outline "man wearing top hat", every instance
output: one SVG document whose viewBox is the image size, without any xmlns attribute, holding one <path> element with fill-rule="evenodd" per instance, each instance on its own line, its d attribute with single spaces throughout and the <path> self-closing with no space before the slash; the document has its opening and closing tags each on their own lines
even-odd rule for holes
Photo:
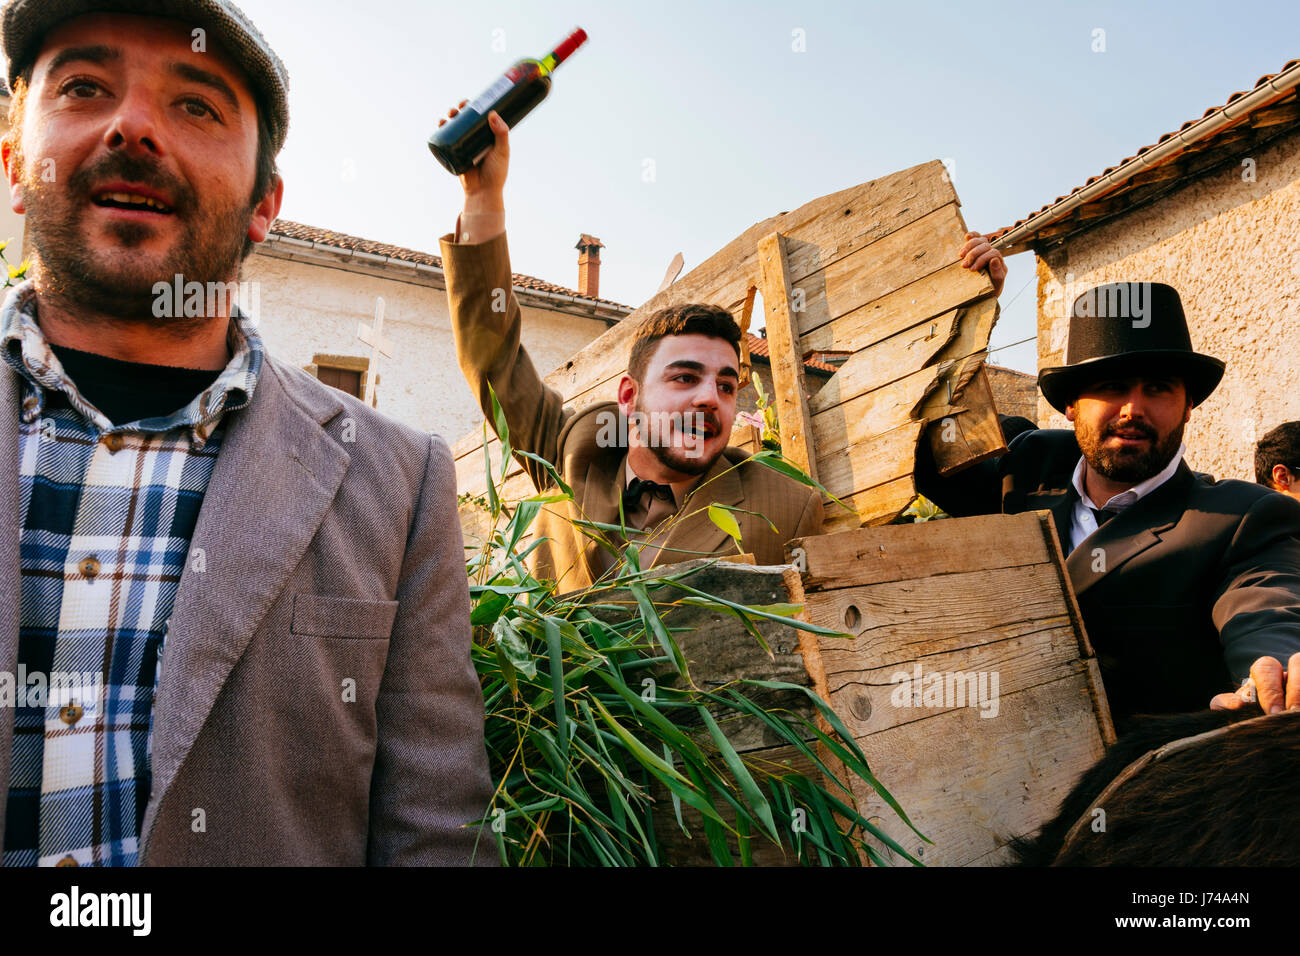
<svg viewBox="0 0 1300 956">
<path fill-rule="evenodd" d="M 1087 291 L 1072 303 L 1066 365 L 1042 369 L 1038 383 L 1046 400 L 1073 424 L 1073 430 L 1037 429 L 1017 435 L 1001 458 L 980 464 L 954 479 L 939 479 L 924 454 L 918 462 L 918 488 L 954 515 L 985 513 L 999 486 L 1002 513 L 1050 510 L 1090 640 L 1097 652 L 1107 696 L 1115 716 L 1155 713 L 1242 706 L 1256 687 L 1265 711 L 1300 705 L 1300 680 L 1287 683 L 1285 673 L 1300 664 L 1300 503 L 1254 484 L 1233 480 L 1219 481 L 1192 471 L 1184 460 L 1183 430 L 1193 411 L 1212 393 L 1224 374 L 1224 362 L 1193 350 L 1179 295 L 1171 286 L 1157 283 L 1115 283 Z M 1240 696 L 1229 691 L 1250 677 Z"/>
</svg>

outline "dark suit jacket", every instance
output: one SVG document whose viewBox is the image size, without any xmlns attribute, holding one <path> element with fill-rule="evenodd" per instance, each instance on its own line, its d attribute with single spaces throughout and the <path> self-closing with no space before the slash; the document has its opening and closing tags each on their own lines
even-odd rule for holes
<svg viewBox="0 0 1300 956">
<path fill-rule="evenodd" d="M 1218 481 L 1190 470 L 1184 461 L 1166 483 L 1114 517 L 1070 552 L 1070 525 L 1077 496 L 1070 479 L 1081 454 L 1072 431 L 1036 430 L 1015 437 L 1004 456 L 949 479 L 921 478 L 922 492 L 954 515 L 994 512 L 999 484 L 1003 514 L 1045 509 L 1052 514 L 1090 640 L 1096 649 L 1110 706 L 1117 716 L 1205 709 L 1213 695 L 1235 688 L 1258 657 L 1271 654 L 1283 663 L 1300 648 L 1300 502 L 1257 485 L 1235 480 Z"/>
<path fill-rule="evenodd" d="M 140 836 L 141 865 L 266 865 L 467 864 L 479 830 L 462 826 L 484 817 L 492 792 L 484 741 L 484 703 L 470 655 L 469 594 L 455 500 L 454 465 L 443 439 L 415 432 L 268 355 L 249 406 L 231 414 L 191 543 L 207 557 L 201 571 L 187 561 L 172 612 L 155 703 L 151 790 Z M 17 652 L 19 575 L 18 423 L 21 395 L 17 373 L 0 369 L 0 670 L 14 671 Z M 8 788 L 14 710 L 0 707 L 0 798 Z M 490 833 L 485 833 L 475 860 L 491 865 L 498 859 Z M 193 830 L 196 808 L 203 808 L 207 830 Z M 354 681 L 354 700 L 345 699 L 344 681 Z M 0 799 L 0 840 L 6 803 Z"/>
<path fill-rule="evenodd" d="M 534 574 L 558 580 L 563 591 L 589 586 L 604 572 L 606 554 L 593 532 L 581 530 L 575 521 L 617 524 L 626 448 L 612 445 L 601 436 L 609 416 L 618 414 L 615 402 L 602 403 L 578 412 L 565 407 L 562 394 L 546 387 L 520 342 L 521 313 L 512 290 L 505 297 L 504 310 L 497 308 L 497 290 L 511 290 L 511 273 L 505 233 L 480 244 L 455 243 L 449 234 L 440 242 L 460 366 L 490 423 L 492 419 L 489 383 L 504 411 L 512 446 L 538 455 L 553 464 L 573 491 L 575 500 L 541 510 L 533 529 L 542 542 L 527 558 Z M 740 528 L 743 546 L 761 564 L 784 563 L 784 544 L 792 538 L 815 535 L 822 529 L 823 507 L 820 493 L 762 466 L 747 462 L 748 452 L 729 447 L 687 498 L 679 518 L 659 525 L 662 530 L 646 542 L 661 547 L 652 565 L 670 564 L 705 555 L 737 553 L 731 538 L 708 517 L 707 506 L 714 502 L 746 509 L 732 513 Z M 540 490 L 552 484 L 544 468 L 523 457 L 519 461 Z"/>
</svg>

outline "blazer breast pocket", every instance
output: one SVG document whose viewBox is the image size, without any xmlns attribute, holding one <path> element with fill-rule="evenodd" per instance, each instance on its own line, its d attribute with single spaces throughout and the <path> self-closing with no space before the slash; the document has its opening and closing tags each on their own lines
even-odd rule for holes
<svg viewBox="0 0 1300 956">
<path fill-rule="evenodd" d="M 299 594 L 294 597 L 293 611 L 290 630 L 293 634 L 330 638 L 386 640 L 390 637 L 398 607 L 398 601 L 372 601 L 325 595 Z"/>
</svg>

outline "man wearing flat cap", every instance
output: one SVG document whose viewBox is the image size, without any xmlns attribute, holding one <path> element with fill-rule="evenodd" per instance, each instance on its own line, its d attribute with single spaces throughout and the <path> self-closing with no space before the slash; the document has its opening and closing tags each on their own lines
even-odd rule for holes
<svg viewBox="0 0 1300 956">
<path fill-rule="evenodd" d="M 450 452 L 442 438 L 416 433 L 265 353 L 254 323 L 222 294 L 195 316 L 156 294 L 176 281 L 231 288 L 254 245 L 266 238 L 284 189 L 273 162 L 288 129 L 287 73 L 255 26 L 226 0 L 10 0 L 3 9 L 3 45 L 14 102 L 2 154 L 15 212 L 24 213 L 34 278 L 10 290 L 0 313 L 0 817 L 4 865 L 461 864 L 494 858 L 477 836 L 492 793 L 484 744 L 482 696 L 470 658 L 469 604 Z"/>
<path fill-rule="evenodd" d="M 1187 467 L 1182 435 L 1193 410 L 1213 392 L 1225 372 L 1223 361 L 1193 351 L 1180 297 L 1168 284 L 1138 282 L 1103 285 L 1080 295 L 1072 305 L 1066 365 L 1041 370 L 1038 384 L 1046 400 L 1074 424 L 1074 430 L 1031 430 L 1017 436 L 1000 459 L 979 464 L 956 478 L 938 479 L 931 461 L 918 457 L 918 488 L 952 515 L 986 513 L 999 500 L 1002 512 L 1051 511 L 1088 634 L 1097 654 L 1107 696 L 1115 716 L 1243 706 L 1247 698 L 1229 692 L 1249 676 L 1266 711 L 1300 705 L 1300 679 L 1288 682 L 1284 674 L 1300 666 L 1300 502 L 1248 482 L 1214 480 Z"/>
</svg>

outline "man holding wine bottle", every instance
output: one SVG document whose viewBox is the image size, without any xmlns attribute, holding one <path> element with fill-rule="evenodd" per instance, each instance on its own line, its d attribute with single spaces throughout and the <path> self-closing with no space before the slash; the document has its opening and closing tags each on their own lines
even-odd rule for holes
<svg viewBox="0 0 1300 956">
<path fill-rule="evenodd" d="M 694 303 L 662 310 L 644 322 L 632 344 L 628 371 L 619 381 L 616 400 L 578 412 L 564 407 L 563 395 L 545 386 L 520 342 L 521 313 L 513 292 L 505 228 L 504 191 L 510 154 L 508 125 L 492 110 L 485 117 L 496 143 L 460 176 L 466 199 L 454 233 L 440 239 L 453 327 L 461 367 L 489 422 L 493 422 L 492 393 L 504 411 L 512 448 L 543 458 L 551 469 L 521 455 L 520 463 L 540 490 L 555 484 L 552 468 L 573 491 L 573 500 L 541 512 L 535 529 L 542 542 L 529 556 L 535 574 L 556 579 L 564 590 L 589 586 L 616 565 L 618 549 L 628 540 L 638 544 L 641 567 L 736 551 L 734 540 L 710 515 L 710 505 L 723 506 L 739 529 L 742 548 L 762 564 L 783 563 L 785 542 L 821 531 L 823 508 L 820 492 L 753 461 L 743 450 L 727 447 L 736 411 L 741 330 L 723 307 Z M 984 238 L 973 234 L 962 252 L 967 268 L 988 268 L 996 286 L 1005 278 L 1005 264 Z M 614 417 L 650 427 L 609 428 Z M 453 121 L 469 101 L 464 101 L 447 115 Z"/>
</svg>

